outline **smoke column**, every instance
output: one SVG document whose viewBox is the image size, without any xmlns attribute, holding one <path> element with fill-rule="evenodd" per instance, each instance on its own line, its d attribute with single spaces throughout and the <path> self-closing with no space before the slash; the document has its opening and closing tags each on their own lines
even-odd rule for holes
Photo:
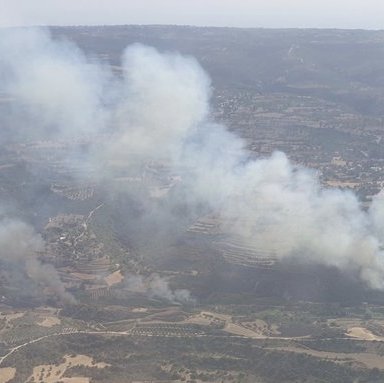
<svg viewBox="0 0 384 383">
<path fill-rule="evenodd" d="M 64 287 L 54 267 L 48 264 L 43 264 L 38 258 L 38 253 L 44 251 L 44 242 L 40 236 L 35 232 L 31 226 L 19 221 L 4 219 L 0 221 L 0 261 L 4 262 L 12 268 L 28 275 L 31 279 L 44 287 L 49 287 L 54 294 L 64 302 L 74 302 L 74 298 L 70 294 L 66 292 Z M 11 279 L 15 276 L 11 274 Z M 14 286 L 19 288 L 22 286 Z"/>
<path fill-rule="evenodd" d="M 130 274 L 126 276 L 124 283 L 128 291 L 137 293 L 141 293 L 149 296 L 150 297 L 166 299 L 167 300 L 174 303 L 190 303 L 194 301 L 189 291 L 185 289 L 177 289 L 173 290 L 170 288 L 168 280 L 159 276 L 158 274 L 152 274 L 145 278 L 140 275 L 132 275 Z"/>
<path fill-rule="evenodd" d="M 209 111 L 210 81 L 195 59 L 176 54 L 160 53 L 152 48 L 136 45 L 127 48 L 122 57 L 122 78 L 113 77 L 109 69 L 89 60 L 79 49 L 67 42 L 52 40 L 47 32 L 36 30 L 21 30 L 15 34 L 0 32 L 0 72 L 7 77 L 3 91 L 12 96 L 17 104 L 23 105 L 23 113 L 14 117 L 15 126 L 43 127 L 43 133 L 58 139 L 109 132 L 100 147 L 86 160 L 100 168 L 103 175 L 108 173 L 107 163 L 124 163 L 128 168 L 144 161 L 159 160 L 166 162 L 176 172 L 181 168 L 189 170 L 182 178 L 183 193 L 175 193 L 174 200 L 184 200 L 190 207 L 203 206 L 208 210 L 220 214 L 227 232 L 256 244 L 261 249 L 272 252 L 279 258 L 293 258 L 297 261 L 331 266 L 356 273 L 370 287 L 384 289 L 384 267 L 382 247 L 384 239 L 384 197 L 377 195 L 368 213 L 362 210 L 358 199 L 352 192 L 322 188 L 315 172 L 291 163 L 283 153 L 277 151 L 269 158 L 250 160 L 243 141 L 224 127 L 211 121 Z"/>
</svg>

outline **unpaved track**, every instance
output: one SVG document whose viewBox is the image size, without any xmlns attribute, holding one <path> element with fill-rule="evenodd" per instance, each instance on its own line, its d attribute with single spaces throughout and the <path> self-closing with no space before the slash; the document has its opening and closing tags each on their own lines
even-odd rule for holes
<svg viewBox="0 0 384 383">
<path fill-rule="evenodd" d="M 104 335 L 129 335 L 131 334 L 127 331 L 120 332 L 110 331 L 75 331 L 71 332 L 68 332 L 56 333 L 43 336 L 32 340 L 17 346 L 11 349 L 7 354 L 2 357 L 0 357 L 0 366 L 1 366 L 5 359 L 20 349 L 26 347 L 31 344 L 33 344 L 45 339 L 53 337 L 57 337 L 61 336 L 77 334 L 88 334 L 99 335 L 97 334 Z"/>
<path fill-rule="evenodd" d="M 82 224 L 84 229 L 82 233 L 74 239 L 74 247 L 76 247 L 77 242 L 85 235 L 88 229 L 88 225 L 94 213 L 101 208 L 104 204 L 105 203 L 102 203 L 91 211 L 86 219 Z"/>
<path fill-rule="evenodd" d="M 134 327 L 126 331 L 83 331 L 85 330 L 76 331 L 76 330 L 68 332 L 68 331 L 59 333 L 49 334 L 32 340 L 19 345 L 13 348 L 5 355 L 0 358 L 0 365 L 11 355 L 17 351 L 27 346 L 48 338 L 61 336 L 78 334 L 99 335 L 132 336 L 132 330 L 136 328 Z M 249 337 L 255 339 L 269 339 L 293 341 L 302 340 L 306 338 L 309 342 L 311 339 L 307 337 L 290 337 L 268 336 L 260 336 L 256 337 Z M 347 339 L 358 341 L 375 341 L 384 342 L 384 338 L 379 337 L 369 338 L 351 337 L 347 338 L 343 337 L 344 338 L 324 338 L 321 340 L 326 340 Z M 187 336 L 185 335 L 176 335 L 172 334 L 168 335 L 144 334 L 135 334 L 135 336 L 156 337 L 175 337 L 179 338 Z M 220 335 L 198 334 L 200 335 L 189 335 L 186 337 L 210 337 L 214 338 L 218 337 L 222 338 L 222 336 Z M 243 335 L 235 334 L 231 334 L 230 337 L 235 338 L 248 338 L 245 334 Z M 289 351 L 293 351 L 292 349 Z"/>
</svg>

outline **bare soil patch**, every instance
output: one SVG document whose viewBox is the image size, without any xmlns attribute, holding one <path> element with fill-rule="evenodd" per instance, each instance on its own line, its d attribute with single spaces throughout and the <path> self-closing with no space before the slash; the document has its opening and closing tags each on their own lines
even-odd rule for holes
<svg viewBox="0 0 384 383">
<path fill-rule="evenodd" d="M 372 333 L 372 332 L 365 328 L 361 327 L 352 327 L 347 330 L 346 335 L 351 337 L 360 339 L 365 340 L 380 340 L 383 338 L 378 337 Z"/>
<path fill-rule="evenodd" d="M 52 327 L 56 325 L 60 325 L 61 324 L 61 320 L 58 317 L 50 316 L 45 318 L 40 322 L 36 324 L 40 325 L 38 326 L 47 327 Z"/>
</svg>

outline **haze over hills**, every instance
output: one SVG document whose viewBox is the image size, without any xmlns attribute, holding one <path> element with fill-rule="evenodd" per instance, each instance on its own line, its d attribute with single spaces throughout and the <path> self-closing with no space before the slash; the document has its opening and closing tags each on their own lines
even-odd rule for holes
<svg viewBox="0 0 384 383">
<path fill-rule="evenodd" d="M 278 382 L 283 378 L 288 382 L 382 382 L 384 238 L 382 186 L 383 180 L 384 32 L 331 30 L 273 30 L 155 26 L 113 26 L 109 27 L 52 27 L 49 32 L 37 29 L 17 29 L 0 32 L 1 125 L 0 190 L 1 203 L 0 258 L 1 323 L 0 336 L 0 372 L 11 376 L 6 382 L 53 381 L 72 377 L 94 382 L 153 381 Z"/>
<path fill-rule="evenodd" d="M 54 35 L 62 34 L 75 41 L 84 51 L 104 57 L 113 64 L 118 66 L 122 50 L 129 44 L 140 43 L 156 47 L 162 51 L 172 51 L 196 57 L 199 62 L 209 74 L 216 88 L 236 88 L 257 90 L 264 93 L 271 92 L 284 92 L 301 95 L 318 96 L 331 101 L 339 102 L 358 111 L 373 115 L 382 113 L 382 100 L 380 95 L 384 82 L 382 71 L 384 31 L 293 29 L 282 30 L 256 29 L 210 28 L 152 26 L 117 26 L 105 27 L 51 28 Z"/>
</svg>

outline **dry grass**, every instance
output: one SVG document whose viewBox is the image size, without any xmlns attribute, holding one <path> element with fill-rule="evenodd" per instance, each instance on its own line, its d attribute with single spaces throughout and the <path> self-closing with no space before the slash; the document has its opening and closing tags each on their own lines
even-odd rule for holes
<svg viewBox="0 0 384 383">
<path fill-rule="evenodd" d="M 224 329 L 227 332 L 236 335 L 248 337 L 248 338 L 261 339 L 265 338 L 265 335 L 262 334 L 246 328 L 240 325 L 232 323 L 227 323 Z"/>
<path fill-rule="evenodd" d="M 121 273 L 121 271 L 119 270 L 105 277 L 104 280 L 107 284 L 110 287 L 114 285 L 118 284 L 123 281 L 124 277 Z"/>
<path fill-rule="evenodd" d="M 36 324 L 40 325 L 38 326 L 47 327 L 52 327 L 56 325 L 60 325 L 61 324 L 61 320 L 57 317 L 50 316 L 45 318 L 40 322 Z"/>
<path fill-rule="evenodd" d="M 202 325 L 208 325 L 221 324 L 224 326 L 223 330 L 231 334 L 253 338 L 257 339 L 262 338 L 266 338 L 262 331 L 257 331 L 256 329 L 243 326 L 244 325 L 233 323 L 231 315 L 220 314 L 212 312 L 201 312 L 200 314 L 196 315 L 190 317 L 183 322 L 188 323 L 192 323 Z M 262 321 L 261 320 L 259 324 L 260 326 Z"/>
<path fill-rule="evenodd" d="M 284 347 L 277 347 L 272 350 L 277 350 L 289 352 L 302 353 L 316 357 L 321 359 L 330 360 L 338 363 L 349 362 L 354 362 L 365 367 L 370 369 L 375 368 L 379 369 L 384 370 L 384 357 L 376 354 L 368 353 L 338 353 L 334 352 L 322 351 L 313 350 L 308 348 Z"/>
<path fill-rule="evenodd" d="M 260 319 L 258 319 L 253 321 L 247 322 L 241 322 L 241 325 L 248 329 L 249 329 L 261 335 L 266 336 L 277 336 L 282 334 L 278 331 L 278 326 L 276 325 L 269 326 L 266 322 Z"/>
<path fill-rule="evenodd" d="M 77 272 L 74 272 L 70 273 L 70 275 L 78 279 L 85 281 L 91 281 L 99 279 L 99 277 L 98 276 L 94 274 L 84 273 Z"/>
<path fill-rule="evenodd" d="M 44 381 L 44 383 L 55 383 L 58 381 L 62 381 L 68 383 L 89 383 L 90 379 L 86 377 L 79 377 L 65 378 L 63 377 L 67 369 L 76 366 L 81 366 L 99 368 L 104 368 L 109 365 L 105 363 L 94 363 L 93 358 L 83 355 L 69 356 L 64 356 L 65 361 L 59 365 L 41 365 L 34 367 L 32 375 L 29 377 L 28 381 Z"/>
<path fill-rule="evenodd" d="M 326 184 L 331 187 L 342 188 L 349 188 L 353 189 L 359 186 L 361 184 L 357 182 L 348 181 L 344 181 L 330 180 L 325 182 L 327 183 Z"/>
<path fill-rule="evenodd" d="M 26 314 L 23 312 L 19 312 L 21 313 L 17 313 L 7 314 L 2 317 L 5 318 L 7 322 L 10 322 L 17 319 L 21 318 Z"/>
<path fill-rule="evenodd" d="M 13 379 L 16 373 L 16 368 L 8 367 L 6 368 L 0 368 L 0 383 L 6 383 Z"/>
<path fill-rule="evenodd" d="M 148 308 L 145 308 L 140 307 L 136 308 L 133 308 L 131 311 L 134 313 L 144 313 L 148 312 Z"/>
</svg>

